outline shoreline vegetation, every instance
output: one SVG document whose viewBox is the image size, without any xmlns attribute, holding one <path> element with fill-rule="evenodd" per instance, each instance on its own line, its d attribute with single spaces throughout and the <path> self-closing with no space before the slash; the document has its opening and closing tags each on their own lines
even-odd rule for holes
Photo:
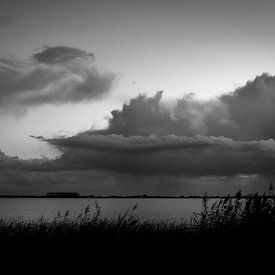
<svg viewBox="0 0 275 275">
<path fill-rule="evenodd" d="M 76 218 L 71 218 L 69 210 L 62 216 L 59 212 L 53 221 L 49 222 L 42 218 L 30 221 L 21 219 L 0 219 L 0 241 L 2 250 L 5 254 L 3 262 L 8 269 L 8 274 L 18 274 L 24 272 L 31 274 L 183 274 L 189 270 L 202 271 L 222 268 L 228 270 L 239 265 L 247 271 L 261 268 L 262 273 L 274 260 L 275 208 L 275 196 L 261 196 L 257 194 L 252 194 L 244 198 L 239 191 L 234 198 L 229 196 L 220 199 L 210 205 L 208 201 L 210 197 L 205 195 L 202 199 L 201 211 L 193 215 L 190 223 L 172 223 L 156 221 L 140 221 L 134 214 L 139 205 L 135 205 L 125 213 L 114 218 L 107 218 L 102 215 L 100 205 L 95 201 L 95 211 L 92 215 L 89 204 L 83 212 Z"/>
</svg>

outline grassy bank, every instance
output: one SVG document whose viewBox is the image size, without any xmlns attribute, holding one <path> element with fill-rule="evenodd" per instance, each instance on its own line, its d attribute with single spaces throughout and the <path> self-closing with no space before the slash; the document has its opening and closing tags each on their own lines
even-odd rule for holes
<svg viewBox="0 0 275 275">
<path fill-rule="evenodd" d="M 2 266 L 8 268 L 10 274 L 17 274 L 23 270 L 35 274 L 183 274 L 191 269 L 196 271 L 208 269 L 213 271 L 217 268 L 232 267 L 240 263 L 244 269 L 268 266 L 274 258 L 272 250 L 274 246 L 275 220 L 275 203 L 274 198 L 261 197 L 256 194 L 245 199 L 238 197 L 234 199 L 227 197 L 209 206 L 207 196 L 203 199 L 200 213 L 194 214 L 191 223 L 166 223 L 155 221 L 140 221 L 135 216 L 136 205 L 130 212 L 112 219 L 108 219 L 102 216 L 99 204 L 94 206 L 96 210 L 95 214 L 91 215 L 89 206 L 76 219 L 71 219 L 69 211 L 62 217 L 59 213 L 51 223 L 42 218 L 34 221 L 16 220 L 0 220 L 0 236 L 1 250 L 6 254 L 2 258 Z"/>
</svg>

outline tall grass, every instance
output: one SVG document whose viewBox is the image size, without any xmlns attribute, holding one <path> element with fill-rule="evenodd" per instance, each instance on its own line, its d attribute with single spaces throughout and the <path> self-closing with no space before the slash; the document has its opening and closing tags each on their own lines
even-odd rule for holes
<svg viewBox="0 0 275 275">
<path fill-rule="evenodd" d="M 138 206 L 136 205 L 126 213 L 113 218 L 107 218 L 103 216 L 99 204 L 95 203 L 95 210 L 92 215 L 89 205 L 77 218 L 72 218 L 68 210 L 63 216 L 59 211 L 53 221 L 48 221 L 42 218 L 32 221 L 20 219 L 16 220 L 0 219 L 0 241 L 1 247 L 9 256 L 5 261 L 11 265 L 13 261 L 25 263 L 30 261 L 28 273 L 37 262 L 44 267 L 36 275 L 45 272 L 49 274 L 109 274 L 113 273 L 138 274 L 159 274 L 165 271 L 173 270 L 178 273 L 182 268 L 182 263 L 186 268 L 198 261 L 208 263 L 215 259 L 215 266 L 220 262 L 230 262 L 234 256 L 234 263 L 258 260 L 263 256 L 267 262 L 270 255 L 266 252 L 274 245 L 275 219 L 275 199 L 254 195 L 244 198 L 239 197 L 233 198 L 227 197 L 210 204 L 206 195 L 202 201 L 202 207 L 200 213 L 194 214 L 190 223 L 167 223 L 154 220 L 140 221 L 135 213 Z M 9 274 L 13 274 L 11 269 Z"/>
<path fill-rule="evenodd" d="M 243 199 L 241 197 L 231 198 L 229 196 L 213 203 L 209 209 L 208 203 L 208 199 L 206 195 L 202 201 L 202 208 L 200 213 L 194 214 L 191 223 L 196 230 L 224 230 L 231 229 L 238 226 L 249 225 L 253 226 L 258 225 L 262 226 L 267 223 L 271 223 L 271 224 L 275 222 L 275 199 L 272 197 L 260 196 L 256 194 L 248 196 L 250 197 Z"/>
</svg>

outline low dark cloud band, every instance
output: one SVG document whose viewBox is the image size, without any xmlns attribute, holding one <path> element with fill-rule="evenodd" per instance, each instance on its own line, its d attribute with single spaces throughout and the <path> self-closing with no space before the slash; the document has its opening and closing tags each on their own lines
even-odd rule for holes
<svg viewBox="0 0 275 275">
<path fill-rule="evenodd" d="M 169 136 L 159 137 L 155 136 L 143 137 L 139 136 L 131 137 L 124 137 L 120 135 L 105 135 L 81 135 L 69 138 L 51 139 L 42 139 L 55 146 L 63 153 L 60 158 L 53 160 L 33 160 L 25 161 L 7 157 L 7 160 L 2 156 L 2 164 L 0 167 L 5 170 L 12 169 L 22 169 L 30 171 L 102 170 L 125 174 L 146 175 L 190 175 L 194 176 L 213 175 L 223 176 L 227 175 L 250 174 L 274 175 L 275 151 L 275 144 L 274 139 L 258 141 L 235 141 L 229 138 L 198 136 L 190 138 L 186 137 Z"/>
</svg>

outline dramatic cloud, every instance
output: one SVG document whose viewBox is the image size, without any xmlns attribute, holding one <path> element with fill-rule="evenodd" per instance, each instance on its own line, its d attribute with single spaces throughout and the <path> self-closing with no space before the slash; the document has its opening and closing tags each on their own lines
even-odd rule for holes
<svg viewBox="0 0 275 275">
<path fill-rule="evenodd" d="M 254 140 L 275 138 L 275 77 L 265 74 L 256 77 L 254 81 L 250 81 L 244 86 L 231 93 L 223 95 L 214 100 L 203 101 L 195 99 L 192 95 L 188 95 L 177 101 L 177 104 L 172 108 L 168 108 L 164 102 L 161 102 L 162 92 L 158 92 L 154 97 L 149 97 L 141 95 L 131 100 L 129 104 L 125 104 L 121 110 L 114 110 L 110 119 L 108 128 L 97 132 L 101 134 L 121 134 L 125 136 L 138 135 L 147 136 L 151 134 L 162 135 L 174 134 L 180 136 L 192 136 L 196 135 L 219 136 L 230 137 L 237 140 Z"/>
<path fill-rule="evenodd" d="M 112 111 L 112 116 L 109 120 L 109 125 L 106 130 L 88 131 L 69 138 L 47 139 L 39 137 L 37 138 L 57 147 L 63 154 L 60 158 L 53 162 L 49 169 L 89 170 L 94 169 L 128 174 L 169 175 L 191 175 L 195 176 L 216 175 L 220 176 L 227 175 L 249 174 L 274 175 L 275 154 L 274 129 L 272 122 L 275 118 L 275 112 L 273 107 L 275 103 L 275 78 L 264 74 L 230 94 L 224 95 L 215 100 L 203 101 L 196 100 L 191 95 L 177 101 L 176 105 L 172 108 L 161 102 L 162 92 L 158 92 L 153 98 L 141 95 L 133 99 L 120 110 Z"/>
<path fill-rule="evenodd" d="M 275 100 L 275 77 L 263 74 L 230 94 L 223 95 L 214 100 L 202 101 L 188 95 L 177 101 L 175 105 L 171 107 L 162 101 L 162 92 L 158 92 L 153 98 L 141 95 L 133 99 L 120 110 L 113 111 L 107 128 L 102 130 L 90 130 L 71 137 L 47 138 L 41 136 L 33 138 L 50 144 L 55 147 L 61 152 L 61 156 L 54 160 L 43 159 L 39 160 L 23 160 L 0 153 L 0 180 L 11 176 L 17 187 L 21 175 L 26 183 L 32 184 L 36 180 L 42 183 L 39 179 L 44 174 L 53 185 L 60 186 L 54 179 L 64 180 L 70 185 L 63 185 L 74 189 L 78 182 L 87 191 L 90 181 L 92 186 L 105 193 L 133 194 L 141 190 L 156 193 L 159 189 L 161 194 L 179 194 L 179 192 L 197 192 L 202 189 L 206 192 L 206 187 L 197 187 L 203 182 L 215 193 L 231 191 L 237 186 L 231 182 L 237 181 L 244 185 L 236 187 L 248 190 L 265 190 L 254 182 L 262 183 L 275 178 L 275 142 L 274 138 Z M 45 55 L 32 57 L 38 62 L 61 64 L 71 64 L 71 60 L 75 60 L 76 51 L 56 59 L 55 51 L 50 51 Z M 249 186 L 248 182 L 253 182 L 253 188 Z M 5 65 L 14 66 L 12 62 Z M 225 184 L 218 187 L 221 181 Z"/>
<path fill-rule="evenodd" d="M 45 104 L 53 104 L 72 103 L 97 99 L 100 98 L 110 91 L 115 75 L 111 73 L 102 73 L 97 70 L 94 63 L 94 55 L 78 49 L 66 47 L 45 47 L 42 51 L 33 55 L 31 62 L 21 62 L 14 60 L 0 59 L 0 111 L 8 111 L 23 112 L 27 107 Z"/>
<path fill-rule="evenodd" d="M 231 117 L 224 104 L 217 100 L 207 101 L 203 101 L 195 100 L 190 94 L 177 101 L 175 108 L 169 109 L 163 102 L 161 104 L 162 92 L 158 92 L 154 97 L 148 97 L 144 95 L 140 95 L 136 98 L 132 99 L 129 104 L 125 104 L 121 110 L 116 110 L 112 111 L 112 117 L 109 121 L 109 127 L 105 130 L 96 131 L 97 133 L 106 134 L 121 134 L 125 136 L 138 135 L 148 136 L 152 134 L 161 135 L 173 134 L 181 136 L 193 136 L 197 134 L 204 135 L 209 134 L 210 130 L 210 127 L 215 128 L 210 124 L 215 124 L 216 131 L 224 132 L 225 129 L 234 127 Z"/>
<path fill-rule="evenodd" d="M 220 97 L 220 101 L 227 106 L 227 107 L 235 126 L 232 131 L 229 131 L 227 136 L 231 136 L 236 139 L 248 140 L 255 139 L 255 140 L 260 139 L 275 138 L 275 107 L 275 76 L 271 76 L 267 74 L 263 74 L 260 76 L 256 77 L 254 81 L 249 81 L 245 86 L 238 89 L 230 94 L 226 94 Z"/>
<path fill-rule="evenodd" d="M 121 173 L 141 175 L 191 175 L 195 176 L 208 175 L 217 175 L 222 176 L 226 175 L 249 174 L 274 174 L 275 148 L 275 142 L 273 139 L 261 141 L 235 141 L 229 138 L 200 136 L 190 137 L 180 137 L 171 135 L 159 137 L 155 136 L 144 137 L 138 136 L 124 137 L 120 135 L 92 135 L 85 133 L 70 138 L 48 139 L 38 138 L 51 144 L 60 149 L 63 153 L 61 157 L 45 165 L 43 164 L 31 168 L 41 170 L 90 170 L 94 169 Z"/>
<path fill-rule="evenodd" d="M 52 190 L 67 191 L 77 191 L 83 194 L 112 195 L 154 194 L 167 195 L 192 194 L 202 194 L 206 192 L 213 194 L 235 193 L 240 187 L 244 192 L 266 191 L 268 181 L 275 179 L 274 167 L 275 155 L 275 140 L 244 142 L 237 142 L 227 138 L 223 138 L 199 136 L 193 138 L 170 136 L 158 137 L 154 136 L 144 137 L 124 137 L 117 135 L 106 136 L 82 134 L 74 137 L 47 140 L 39 138 L 50 143 L 62 150 L 63 154 L 60 158 L 53 160 L 42 159 L 24 160 L 0 154 L 0 192 L 5 193 L 43 194 Z"/>
</svg>

